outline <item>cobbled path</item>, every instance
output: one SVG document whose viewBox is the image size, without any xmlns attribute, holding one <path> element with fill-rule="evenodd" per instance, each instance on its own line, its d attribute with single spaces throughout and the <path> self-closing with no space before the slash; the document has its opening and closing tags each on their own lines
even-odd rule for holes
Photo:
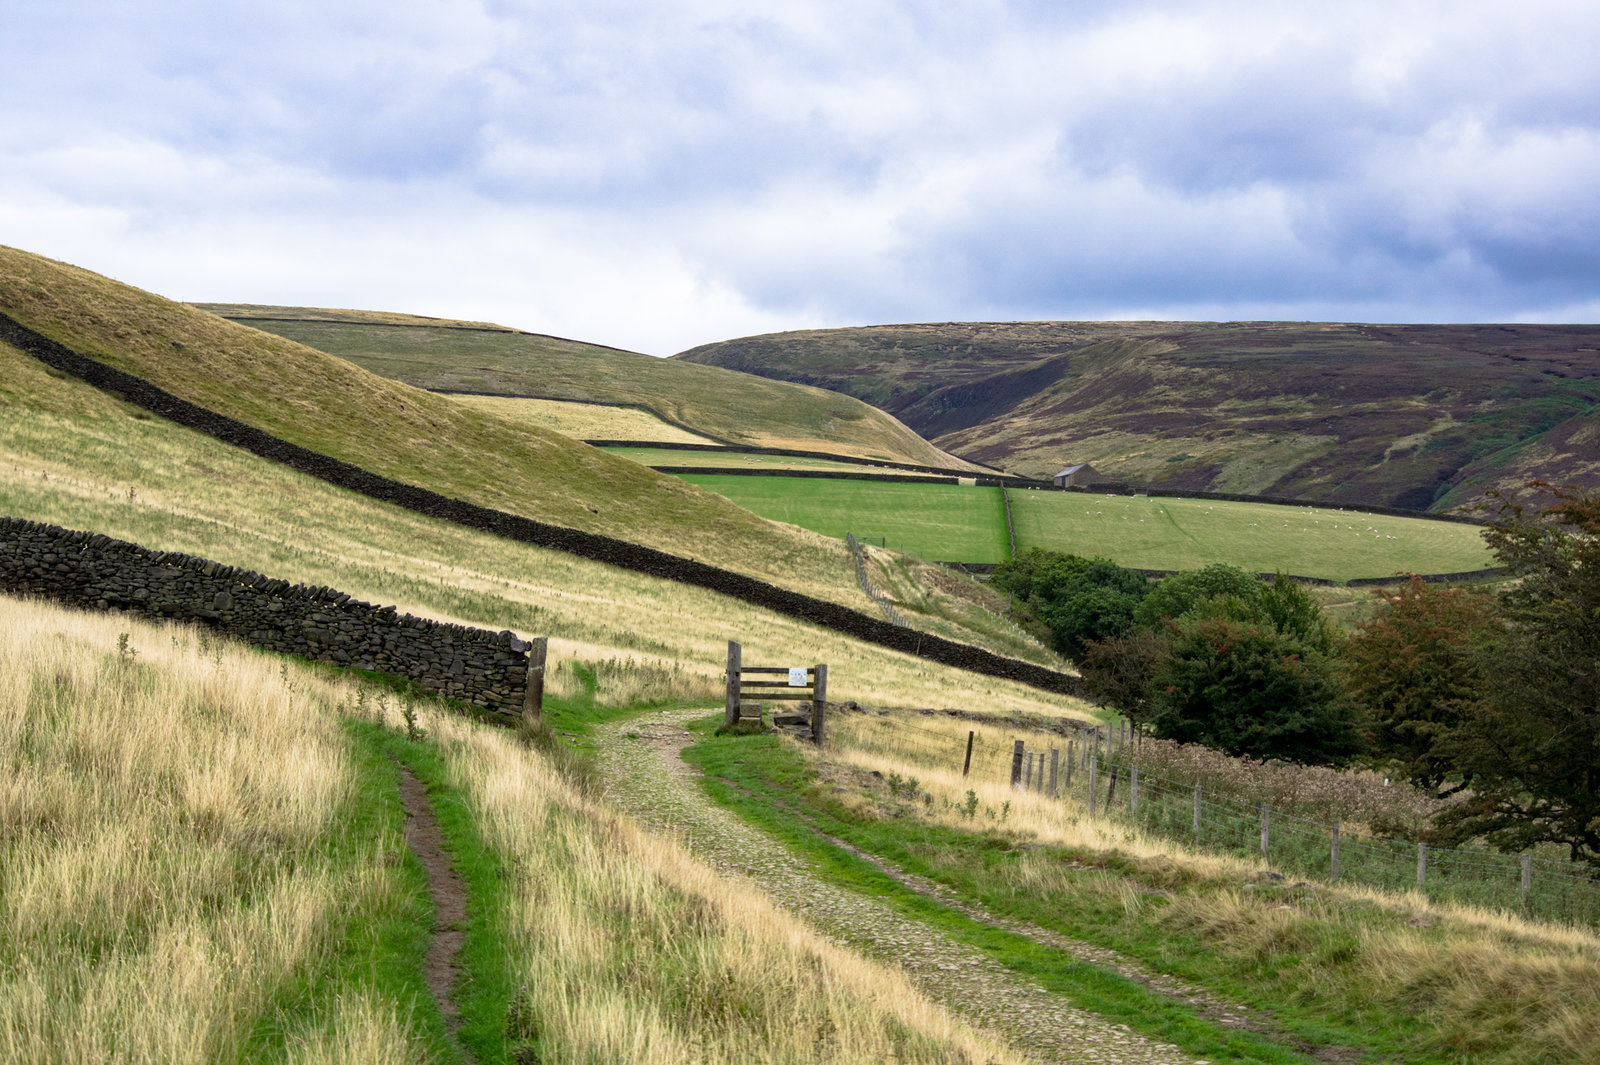
<svg viewBox="0 0 1600 1065">
<path fill-rule="evenodd" d="M 679 753 L 693 738 L 683 723 L 706 714 L 706 710 L 669 711 L 596 728 L 598 757 L 611 799 L 650 829 L 682 839 L 698 856 L 726 874 L 747 879 L 830 938 L 877 959 L 900 964 L 927 995 L 974 1025 L 1041 1062 L 1204 1064 L 1173 1046 L 1153 1042 L 1123 1026 L 1077 1008 L 990 960 L 987 956 L 895 911 L 880 900 L 842 888 L 815 873 L 781 843 L 711 801 Z"/>
</svg>

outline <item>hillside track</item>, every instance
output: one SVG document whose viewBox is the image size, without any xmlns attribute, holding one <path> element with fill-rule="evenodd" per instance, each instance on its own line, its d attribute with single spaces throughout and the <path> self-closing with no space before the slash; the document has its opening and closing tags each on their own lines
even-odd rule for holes
<svg viewBox="0 0 1600 1065">
<path fill-rule="evenodd" d="M 747 881 L 830 938 L 887 964 L 899 964 L 924 994 L 973 1025 L 1040 1062 L 1143 1063 L 1193 1063 L 1197 1060 L 1171 1045 L 1154 1042 L 1118 1024 L 1076 1007 L 1000 965 L 982 952 L 896 911 L 886 902 L 834 884 L 809 867 L 780 842 L 710 800 L 680 752 L 695 739 L 685 723 L 708 713 L 704 709 L 668 711 L 599 726 L 594 732 L 598 761 L 609 798 L 646 827 L 684 842 L 699 857 L 724 873 Z"/>
<path fill-rule="evenodd" d="M 408 767 L 400 765 L 400 794 L 405 817 L 403 829 L 404 840 L 424 869 L 434 910 L 434 923 L 424 961 L 425 980 L 453 1037 L 460 1027 L 460 1010 L 455 998 L 455 990 L 463 972 L 457 960 L 465 938 L 464 928 L 467 916 L 467 891 L 454 870 L 442 831 L 423 783 Z"/>
</svg>

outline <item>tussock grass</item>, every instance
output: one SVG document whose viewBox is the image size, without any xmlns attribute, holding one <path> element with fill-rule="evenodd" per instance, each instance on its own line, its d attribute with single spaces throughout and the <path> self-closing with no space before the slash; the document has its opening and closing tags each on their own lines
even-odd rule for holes
<svg viewBox="0 0 1600 1065">
<path fill-rule="evenodd" d="M 1026 851 L 1007 864 L 983 864 L 981 875 L 948 858 L 944 867 L 980 890 L 989 908 L 1043 922 L 1080 920 L 1079 933 L 1211 986 L 1296 1011 L 1308 1019 L 1329 1018 L 1401 1039 L 1409 1061 L 1600 1062 L 1600 936 L 1592 929 L 1530 921 L 1503 912 L 1352 885 L 1272 884 L 1258 861 L 1207 853 L 1105 817 L 1091 818 L 1082 803 L 1011 790 L 999 768 L 1016 730 L 936 716 L 840 715 L 832 725 L 833 746 L 824 757 L 797 746 L 827 780 L 848 786 L 839 801 L 863 823 L 878 826 L 930 824 L 983 839 L 1065 848 L 1070 862 L 1049 851 Z M 979 735 L 972 778 L 961 778 L 959 761 L 968 728 Z"/>
<path fill-rule="evenodd" d="M 0 598 L 0 814 L 0 1060 L 17 1063 L 108 1061 L 162 1063 L 247 1061 L 269 1050 L 276 1031 L 295 1061 L 346 1060 L 355 1047 L 384 1046 L 384 1054 L 359 1060 L 418 1061 L 430 1045 L 412 1020 L 359 986 L 346 987 L 330 1013 L 308 981 L 331 968 L 352 922 L 376 923 L 407 905 L 409 885 L 395 870 L 396 831 L 352 838 L 346 820 L 356 789 L 355 771 L 329 705 L 340 687 L 237 647 L 203 640 L 193 631 L 76 614 L 34 603 Z"/>
<path fill-rule="evenodd" d="M 917 993 L 903 975 L 834 946 L 762 896 L 709 870 L 674 842 L 650 836 L 580 792 L 507 734 L 448 716 L 428 715 L 424 726 L 447 753 L 451 781 L 469 797 L 485 840 L 513 872 L 499 920 L 514 970 L 527 975 L 507 1014 L 508 1039 L 537 1047 L 539 1061 L 550 1063 L 809 1062 L 1009 1063 L 1014 1057 L 979 1039 Z"/>
</svg>

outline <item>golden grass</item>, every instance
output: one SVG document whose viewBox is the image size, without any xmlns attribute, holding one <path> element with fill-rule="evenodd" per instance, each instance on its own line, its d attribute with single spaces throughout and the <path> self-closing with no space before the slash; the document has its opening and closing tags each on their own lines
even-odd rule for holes
<svg viewBox="0 0 1600 1065">
<path fill-rule="evenodd" d="M 73 382 L 49 379 L 38 364 L 1 350 L 0 399 L 0 512 L 104 533 L 160 549 L 179 550 L 295 581 L 334 586 L 362 598 L 434 618 L 552 637 L 552 659 L 627 660 L 650 664 L 683 677 L 683 697 L 696 699 L 719 684 L 729 638 L 746 644 L 746 661 L 782 664 L 830 663 L 833 697 L 881 705 L 1019 708 L 1038 713 L 1088 715 L 1087 706 L 1020 685 L 954 670 L 868 645 L 706 591 L 507 541 L 398 510 L 338 489 L 156 420 Z M 989 641 L 1001 653 L 1029 654 L 1029 644 Z M 44 395 L 62 409 L 42 409 Z"/>
<path fill-rule="evenodd" d="M 542 428 L 510 423 L 451 400 L 372 374 L 344 360 L 47 259 L 0 247 L 0 306 L 16 319 L 80 352 L 148 380 L 171 393 L 295 443 L 388 477 L 474 503 L 562 526 L 631 540 L 861 609 L 871 605 L 855 586 L 852 561 L 844 543 L 753 515 L 720 496 Z"/>
<path fill-rule="evenodd" d="M 580 440 L 633 440 L 645 442 L 664 442 L 712 444 L 716 441 L 669 424 L 651 412 L 632 407 L 499 396 L 469 395 L 451 395 L 451 400 L 513 423 L 540 427 Z"/>
<path fill-rule="evenodd" d="M 326 960 L 345 924 L 382 913 L 404 890 L 387 858 L 399 847 L 398 837 L 378 839 L 368 862 L 355 867 L 330 859 L 326 849 L 353 786 L 344 740 L 327 706 L 342 688 L 244 649 L 202 641 L 194 631 L 77 614 L 14 599 L 0 599 L 0 809 L 0 1060 L 16 1064 L 58 1062 L 199 1063 L 238 1060 L 258 1025 L 284 1027 L 303 1061 L 334 1060 L 359 1026 L 395 1060 L 415 1060 L 414 1035 L 402 1018 L 373 1006 L 342 1008 L 329 1023 L 283 1013 L 275 1000 Z"/>
<path fill-rule="evenodd" d="M 831 944 L 750 887 L 716 874 L 673 841 L 650 836 L 611 809 L 581 794 L 509 735 L 451 717 L 428 715 L 424 727 L 448 753 L 451 781 L 471 798 L 484 838 L 515 872 L 500 915 L 514 968 L 528 975 L 507 1020 L 511 1035 L 541 1041 L 541 1060 L 548 1063 L 813 1062 L 981 1063 L 1019 1060 L 969 1031 L 919 994 L 902 974 Z"/>
<path fill-rule="evenodd" d="M 1025 854 L 1006 875 L 1005 888 L 1028 898 L 1093 893 L 1122 908 L 1129 921 L 1197 936 L 1220 956 L 1247 967 L 1261 957 L 1290 955 L 1302 971 L 1280 973 L 1281 994 L 1328 1000 L 1340 994 L 1367 1007 L 1424 1016 L 1433 1030 L 1429 1046 L 1473 1061 L 1600 1063 L 1600 935 L 1595 929 L 1530 921 L 1505 912 L 1350 884 L 1311 886 L 1284 898 L 1247 889 L 1265 867 L 1254 861 L 1208 853 L 1103 816 L 1091 818 L 1083 804 L 1010 789 L 999 758 L 1021 730 L 931 715 L 837 715 L 826 755 L 800 747 L 825 776 L 859 785 L 842 796 L 865 816 L 924 820 L 967 831 L 1002 833 L 1021 841 L 1053 844 L 1131 860 L 1131 870 L 1088 878 L 1044 852 Z M 991 757 L 975 760 L 972 778 L 960 776 L 960 758 L 969 728 Z M 874 769 L 919 799 L 896 801 L 882 786 L 858 787 Z M 1171 898 L 1149 906 L 1151 887 Z M 970 789 L 976 801 L 964 811 Z"/>
</svg>

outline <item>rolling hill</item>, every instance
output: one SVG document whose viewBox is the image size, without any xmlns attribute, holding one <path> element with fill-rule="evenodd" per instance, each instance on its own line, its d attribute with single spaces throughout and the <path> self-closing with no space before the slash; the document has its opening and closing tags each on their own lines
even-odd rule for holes
<svg viewBox="0 0 1600 1065">
<path fill-rule="evenodd" d="M 1529 478 L 1600 485 L 1600 326 L 1500 325 L 1372 325 L 1303 323 L 1027 322 L 1023 323 L 941 323 L 787 332 L 704 345 L 673 357 L 675 361 L 719 366 L 849 393 L 886 410 L 948 451 L 1019 474 L 1045 477 L 1065 464 L 1089 461 L 1110 477 L 1177 490 L 1212 490 L 1437 511 L 1470 501 L 1489 488 L 1517 485 Z"/>
<path fill-rule="evenodd" d="M 878 608 L 858 587 L 853 557 L 843 543 L 759 517 L 718 496 L 548 430 L 510 422 L 374 374 L 342 359 L 42 257 L 0 247 L 0 309 L 20 323 L 98 361 L 141 378 L 191 402 L 316 452 L 403 483 L 558 526 L 614 537 L 746 575 L 876 616 Z M 1049 658 L 978 603 L 926 588 L 928 615 L 907 611 L 908 620 L 965 642 L 991 642 L 1002 653 Z M 22 354 L 0 346 L 7 381 L 16 382 L 7 404 L 26 411 L 55 398 L 43 396 L 38 382 L 54 381 Z M 75 433 L 53 445 L 70 455 L 84 444 Z M 189 483 L 195 495 L 219 490 L 201 477 Z M 295 498 L 279 498 L 271 505 L 280 509 L 302 506 Z"/>
<path fill-rule="evenodd" d="M 373 372 L 423 389 L 534 397 L 644 407 L 670 424 L 714 440 L 757 446 L 820 450 L 858 457 L 973 470 L 973 466 L 940 451 L 892 417 L 852 397 L 753 376 L 481 323 L 450 321 L 379 312 L 240 305 L 202 304 L 201 309 L 351 361 Z"/>
</svg>

